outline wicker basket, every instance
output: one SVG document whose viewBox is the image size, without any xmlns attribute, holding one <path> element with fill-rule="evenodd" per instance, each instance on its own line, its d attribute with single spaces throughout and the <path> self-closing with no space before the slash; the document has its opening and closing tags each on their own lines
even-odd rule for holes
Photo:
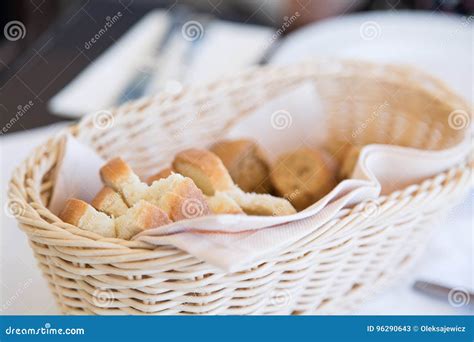
<svg viewBox="0 0 474 342">
<path fill-rule="evenodd" d="M 57 135 L 39 147 L 15 171 L 10 185 L 9 200 L 16 205 L 20 227 L 28 235 L 33 251 L 62 311 L 67 314 L 296 314 L 347 313 L 365 299 L 402 274 L 422 250 L 435 223 L 469 188 L 470 168 L 464 163 L 423 182 L 339 212 L 336 217 L 295 243 L 279 250 L 238 272 L 226 273 L 172 246 L 152 246 L 142 242 L 107 239 L 64 223 L 47 209 L 54 183 L 55 169 L 63 147 L 63 135 Z M 265 67 L 197 88 L 188 88 L 178 94 L 164 94 L 130 103 L 111 111 L 108 123 L 91 114 L 69 130 L 81 141 L 95 149 L 104 158 L 121 155 L 143 176 L 149 175 L 181 149 L 193 145 L 206 145 L 221 137 L 240 118 L 268 100 L 304 82 L 314 83 L 329 115 L 328 149 L 335 151 L 349 141 L 361 143 L 385 143 L 435 150 L 453 146 L 462 140 L 467 130 L 449 125 L 448 114 L 454 111 L 470 112 L 468 106 L 436 80 L 410 69 L 353 62 L 331 62 L 318 61 L 289 67 Z M 352 134 L 363 122 L 367 122 L 376 108 L 387 100 L 390 104 L 361 134 Z M 377 215 L 365 215 L 366 210 L 376 204 Z M 198 113 L 191 121 L 189 113 Z"/>
</svg>

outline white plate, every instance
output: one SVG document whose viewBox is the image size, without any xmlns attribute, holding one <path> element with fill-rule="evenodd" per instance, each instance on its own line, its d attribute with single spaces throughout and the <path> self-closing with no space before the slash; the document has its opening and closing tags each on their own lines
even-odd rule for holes
<svg viewBox="0 0 474 342">
<path fill-rule="evenodd" d="M 473 21 L 459 16 L 421 12 L 390 11 L 388 12 L 373 12 L 366 14 L 359 14 L 330 19 L 308 26 L 289 35 L 284 41 L 271 60 L 271 64 L 289 64 L 316 56 L 331 57 L 354 58 L 386 63 L 399 63 L 413 65 L 438 77 L 446 82 L 452 89 L 472 102 L 473 76 Z"/>
</svg>

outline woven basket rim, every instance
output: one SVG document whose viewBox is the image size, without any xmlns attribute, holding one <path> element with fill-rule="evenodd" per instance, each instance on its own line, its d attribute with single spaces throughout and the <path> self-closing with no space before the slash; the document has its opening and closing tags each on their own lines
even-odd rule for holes
<svg viewBox="0 0 474 342">
<path fill-rule="evenodd" d="M 35 220 L 40 220 L 46 226 L 51 226 L 55 227 L 64 234 L 64 238 L 86 242 L 88 248 L 101 248 L 120 249 L 125 253 L 136 253 L 141 252 L 151 254 L 157 246 L 138 241 L 130 241 L 116 238 L 110 239 L 63 222 L 46 207 L 44 203 L 31 205 L 27 201 L 28 193 L 22 189 L 17 189 L 15 182 L 15 176 L 25 170 L 24 175 L 28 173 L 36 155 L 40 155 L 36 162 L 44 160 L 49 146 L 60 143 L 68 132 L 75 137 L 82 127 L 92 119 L 94 113 L 89 113 L 76 124 L 69 126 L 40 145 L 16 168 L 9 183 L 8 200 L 17 202 L 26 209 L 16 218 L 20 223 L 27 225 L 34 219 L 25 214 L 29 210 L 35 213 Z M 223 82 L 230 82 L 236 78 L 235 74 L 222 79 L 195 86 L 185 86 L 183 90 L 178 96 L 174 95 L 161 93 L 149 98 L 139 99 L 111 109 L 112 115 L 118 115 L 146 107 L 157 102 L 164 107 L 170 108 L 184 104 L 175 102 L 181 98 L 183 94 L 198 93 L 205 89 L 215 87 Z M 380 64 L 350 60 L 337 61 L 359 67 L 377 66 L 396 75 L 400 73 L 420 75 L 434 84 L 438 92 L 443 92 L 446 97 L 444 102 L 452 107 L 463 108 L 470 111 L 469 104 L 447 87 L 445 83 L 430 75 L 408 66 Z M 410 185 L 405 188 L 384 196 L 379 196 L 375 201 L 381 206 L 396 200 L 400 197 L 408 196 L 422 189 L 428 188 L 449 179 L 453 174 L 469 171 L 464 163 L 425 180 L 421 183 Z M 298 69 L 302 67 L 312 67 L 319 64 L 320 60 L 316 62 L 304 62 L 297 65 L 256 67 L 239 74 L 241 78 L 250 78 L 256 73 L 270 73 L 276 71 Z M 342 211 L 338 218 L 347 217 L 361 213 L 369 202 L 374 203 L 374 199 L 360 203 L 353 207 Z M 414 82 L 406 85 L 424 91 L 430 96 L 438 98 L 432 90 Z M 42 186 L 35 188 L 37 197 Z M 57 164 L 54 164 L 49 171 L 54 170 Z M 45 214 L 50 219 L 46 221 Z M 330 70 L 327 75 L 332 75 Z M 233 89 L 229 88 L 229 92 Z"/>
<path fill-rule="evenodd" d="M 201 94 L 207 89 L 214 89 L 224 82 L 227 86 L 227 94 L 240 87 L 237 85 L 235 89 L 231 87 L 236 79 L 250 79 L 254 78 L 256 74 L 263 74 L 296 70 L 303 68 L 312 69 L 313 72 L 318 71 L 318 75 L 339 75 L 339 77 L 349 77 L 354 75 L 347 72 L 346 69 L 343 74 L 336 70 L 321 71 L 314 66 L 319 66 L 339 64 L 361 70 L 372 70 L 383 71 L 386 82 L 394 82 L 394 79 L 385 78 L 389 74 L 397 77 L 396 80 L 400 83 L 402 76 L 404 81 L 410 80 L 410 83 L 405 83 L 404 86 L 420 91 L 433 98 L 439 99 L 437 93 L 443 93 L 443 102 L 453 108 L 465 109 L 468 113 L 472 113 L 474 107 L 468 101 L 456 93 L 442 80 L 411 65 L 404 65 L 389 63 L 376 63 L 354 59 L 339 59 L 331 60 L 323 58 L 316 58 L 289 65 L 277 65 L 253 66 L 243 71 L 228 75 L 218 79 L 199 84 L 184 85 L 179 94 L 175 95 L 165 92 L 161 92 L 151 96 L 130 101 L 119 106 L 112 106 L 109 110 L 112 114 L 117 115 L 134 110 L 142 110 L 153 104 L 159 104 L 164 109 L 171 109 L 175 106 L 185 104 L 186 102 L 177 103 L 176 100 L 180 100 L 188 94 Z M 73 133 L 75 133 L 94 116 L 94 112 L 86 115 L 76 124 L 71 127 Z M 422 85 L 421 78 L 430 83 L 431 88 Z"/>
</svg>

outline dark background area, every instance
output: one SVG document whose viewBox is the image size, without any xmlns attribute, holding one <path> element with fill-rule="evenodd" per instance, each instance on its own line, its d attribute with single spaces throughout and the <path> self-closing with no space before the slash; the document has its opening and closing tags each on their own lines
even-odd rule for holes
<svg viewBox="0 0 474 342">
<path fill-rule="evenodd" d="M 75 0 L 71 1 L 59 0 L 1 0 L 0 5 L 0 27 L 2 31 L 0 43 L 0 127 L 5 126 L 17 112 L 19 107 L 33 101 L 34 105 L 23 118 L 9 129 L 7 133 L 41 126 L 65 120 L 48 112 L 47 106 L 48 100 L 67 84 L 98 56 L 110 46 L 136 22 L 153 8 L 170 8 L 184 2 L 200 12 L 210 12 L 216 17 L 227 20 L 279 27 L 279 20 L 255 11 L 255 7 L 249 6 L 249 1 L 217 1 L 212 0 L 196 1 L 136 0 Z M 408 9 L 419 9 L 451 12 L 467 15 L 473 14 L 474 0 L 462 1 L 451 0 L 371 1 L 359 1 L 342 10 L 334 9 L 325 5 L 328 1 L 305 0 L 283 1 L 290 14 L 302 8 L 305 15 L 300 25 L 332 16 L 358 11 Z M 91 49 L 83 50 L 84 42 L 94 35 L 103 24 L 104 18 L 120 10 L 125 15 L 107 33 L 108 39 L 100 39 Z M 26 31 L 24 38 L 13 41 L 6 39 L 3 29 L 12 20 L 17 20 L 24 24 Z"/>
</svg>

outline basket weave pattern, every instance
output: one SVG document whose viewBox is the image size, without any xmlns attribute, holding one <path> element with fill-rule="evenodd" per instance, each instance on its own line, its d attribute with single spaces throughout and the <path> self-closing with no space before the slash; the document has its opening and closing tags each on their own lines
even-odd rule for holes
<svg viewBox="0 0 474 342">
<path fill-rule="evenodd" d="M 27 234 L 36 258 L 62 311 L 67 314 L 300 314 L 347 313 L 368 297 L 402 275 L 422 251 L 435 224 L 465 193 L 469 186 L 471 169 L 464 163 L 421 183 L 339 212 L 336 217 L 295 243 L 274 251 L 238 272 L 226 273 L 172 246 L 152 246 L 142 242 L 105 238 L 64 223 L 47 209 L 54 183 L 55 170 L 62 153 L 64 135 L 58 135 L 36 149 L 15 172 L 10 184 L 9 199 L 23 208 L 17 218 L 22 230 Z M 348 142 L 394 144 L 434 150 L 450 147 L 462 140 L 463 132 L 449 127 L 446 116 L 454 110 L 468 110 L 464 102 L 435 80 L 407 69 L 350 62 L 332 63 L 317 62 L 288 67 L 267 67 L 198 88 L 186 89 L 178 95 L 160 94 L 154 98 L 137 101 L 113 110 L 113 123 L 106 129 L 97 126 L 93 115 L 88 116 L 70 130 L 79 140 L 92 147 L 105 159 L 120 155 L 141 175 L 147 176 L 172 159 L 177 151 L 190 146 L 205 146 L 220 138 L 240 118 L 272 98 L 304 82 L 313 82 L 328 114 L 326 148 L 335 152 Z M 373 118 L 374 110 L 386 101 L 391 104 Z M 361 122 L 369 123 L 361 132 Z"/>
</svg>

